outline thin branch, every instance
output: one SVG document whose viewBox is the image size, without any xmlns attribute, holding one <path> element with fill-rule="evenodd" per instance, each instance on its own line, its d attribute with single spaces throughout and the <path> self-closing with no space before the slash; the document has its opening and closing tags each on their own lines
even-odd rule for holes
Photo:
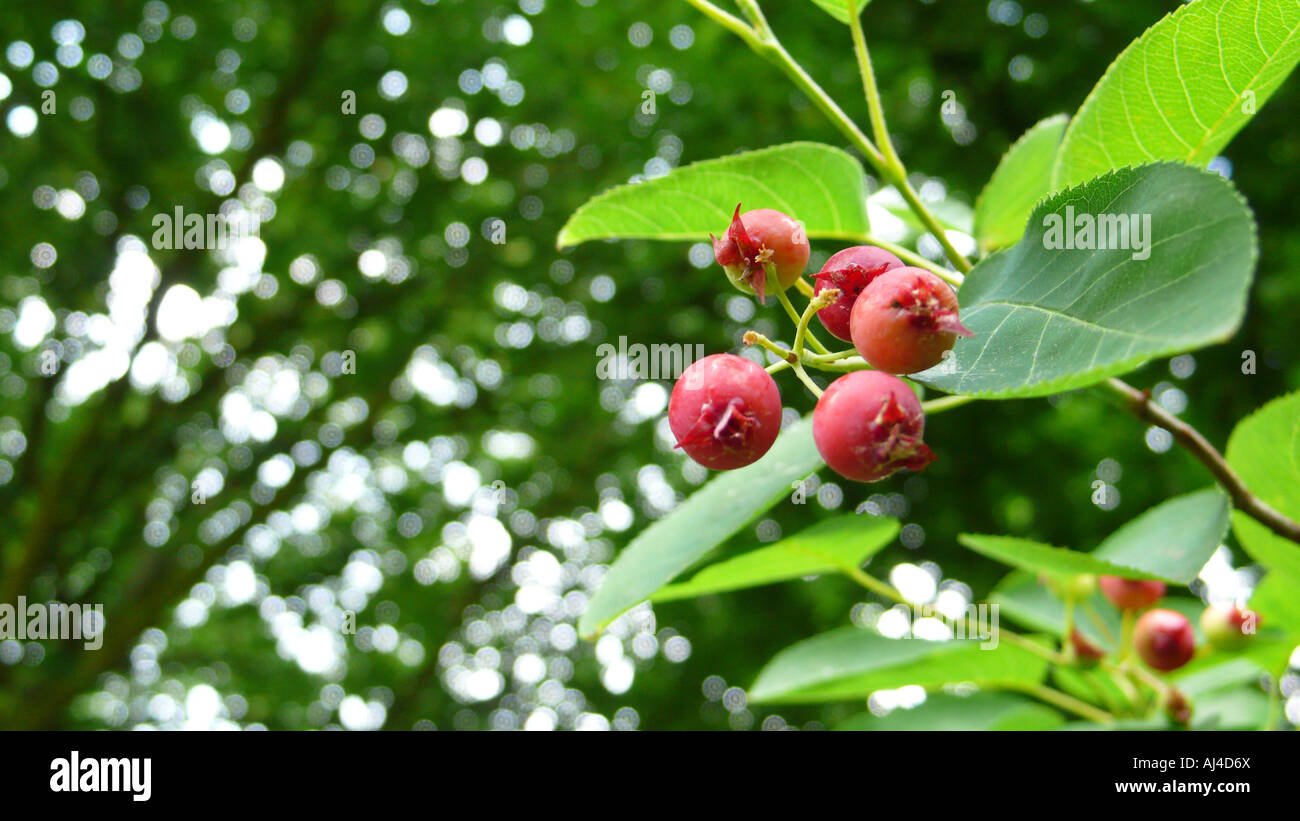
<svg viewBox="0 0 1300 821">
<path fill-rule="evenodd" d="M 1234 507 L 1262 524 L 1274 533 L 1300 545 L 1300 524 L 1286 516 L 1252 493 L 1214 447 L 1205 437 L 1188 424 L 1151 401 L 1149 392 L 1138 390 L 1119 379 L 1113 378 L 1104 383 L 1107 389 L 1122 399 L 1121 405 L 1136 417 L 1169 432 L 1177 442 L 1206 467 L 1229 495 Z"/>
</svg>

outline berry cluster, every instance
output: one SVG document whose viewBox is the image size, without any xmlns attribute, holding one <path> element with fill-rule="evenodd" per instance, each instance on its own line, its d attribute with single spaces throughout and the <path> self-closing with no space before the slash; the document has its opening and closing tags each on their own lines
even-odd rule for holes
<svg viewBox="0 0 1300 821">
<path fill-rule="evenodd" d="M 915 391 L 897 375 L 916 373 L 938 364 L 959 335 L 971 335 L 959 322 L 957 296 L 943 280 L 926 269 L 905 266 L 897 256 L 875 246 L 856 246 L 834 253 L 814 277 L 812 309 L 830 335 L 854 345 L 862 369 L 842 374 L 821 395 L 813 413 L 814 441 L 826 464 L 843 477 L 864 483 L 883 479 L 901 468 L 920 470 L 936 458 L 923 441 L 925 418 Z M 718 471 L 743 467 L 762 457 L 775 441 L 781 422 L 780 394 L 770 372 L 749 360 L 732 354 L 714 354 L 688 367 L 675 385 L 669 405 L 669 423 L 680 448 L 701 465 Z M 711 237 L 716 259 L 734 286 L 764 302 L 773 290 L 783 299 L 787 288 L 801 281 L 811 251 L 802 226 L 786 214 L 767 208 L 741 213 L 739 204 L 723 237 Z M 787 361 L 797 365 L 800 353 L 790 352 Z"/>
</svg>

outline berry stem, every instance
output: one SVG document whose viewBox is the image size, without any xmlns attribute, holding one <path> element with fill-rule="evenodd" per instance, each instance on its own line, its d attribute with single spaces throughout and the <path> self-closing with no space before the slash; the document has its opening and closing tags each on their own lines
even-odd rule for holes
<svg viewBox="0 0 1300 821">
<path fill-rule="evenodd" d="M 1007 688 L 1018 690 L 1053 705 L 1074 713 L 1082 717 L 1099 723 L 1108 724 L 1114 722 L 1114 716 L 1110 713 L 1067 694 L 1044 685 L 1021 685 Z"/>
<path fill-rule="evenodd" d="M 966 395 L 949 395 L 922 402 L 922 408 L 927 416 L 937 413 L 975 401 L 978 397 Z"/>
<path fill-rule="evenodd" d="M 1229 495 L 1235 508 L 1261 523 L 1274 533 L 1300 545 L 1300 524 L 1286 516 L 1252 493 L 1218 451 L 1197 430 L 1151 401 L 1149 395 L 1116 378 L 1112 378 L 1103 384 L 1105 388 L 1120 398 L 1124 408 L 1138 418 L 1168 431 L 1178 443 L 1206 467 Z"/>
<path fill-rule="evenodd" d="M 885 249 L 909 264 L 927 269 L 943 279 L 955 288 L 959 287 L 963 280 L 961 274 L 941 266 L 914 251 L 892 242 L 868 235 L 864 241 L 869 244 Z"/>
<path fill-rule="evenodd" d="M 778 291 L 777 296 L 779 301 L 793 322 L 798 326 L 802 320 L 801 315 L 793 305 L 784 291 Z M 811 347 L 819 354 L 825 355 L 831 352 L 825 347 L 815 335 L 810 332 L 806 336 Z"/>
</svg>

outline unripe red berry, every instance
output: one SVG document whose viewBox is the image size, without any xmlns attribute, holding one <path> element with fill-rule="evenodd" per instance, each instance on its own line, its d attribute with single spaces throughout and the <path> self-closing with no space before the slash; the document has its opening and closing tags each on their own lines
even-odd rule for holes
<svg viewBox="0 0 1300 821">
<path fill-rule="evenodd" d="M 1112 576 L 1100 576 L 1099 583 L 1103 595 L 1120 610 L 1137 610 L 1150 606 L 1158 601 L 1165 595 L 1166 587 L 1163 582 L 1151 580 L 1133 580 Z"/>
<path fill-rule="evenodd" d="M 1090 642 L 1076 628 L 1071 631 L 1070 640 L 1076 659 L 1082 666 L 1088 667 L 1095 666 L 1105 655 L 1105 651 Z"/>
<path fill-rule="evenodd" d="M 730 354 L 714 354 L 699 360 L 685 370 L 674 386 L 668 408 L 670 427 L 681 448 L 698 463 L 713 470 L 730 470 L 751 464 L 767 452 L 777 437 L 781 424 L 781 400 L 775 381 L 761 366 L 745 358 Z"/>
<path fill-rule="evenodd" d="M 1134 629 L 1133 644 L 1138 654 L 1149 667 L 1162 671 L 1171 671 L 1183 666 L 1193 657 L 1195 650 L 1195 635 L 1190 621 L 1181 613 L 1167 609 L 1154 609 L 1146 612 L 1139 618 Z"/>
<path fill-rule="evenodd" d="M 771 209 L 757 209 L 741 214 L 739 203 L 732 221 L 721 240 L 710 234 L 717 262 L 722 265 L 733 285 L 743 292 L 757 295 L 761 304 L 765 302 L 765 295 L 768 290 L 784 291 L 800 277 L 806 268 L 810 253 L 810 246 L 803 226 L 782 212 Z"/>
<path fill-rule="evenodd" d="M 853 246 L 838 252 L 828 259 L 819 273 L 815 274 L 814 295 L 827 288 L 837 288 L 841 294 L 835 303 L 819 310 L 818 316 L 824 326 L 831 334 L 844 341 L 851 342 L 850 318 L 852 309 L 859 295 L 876 277 L 888 270 L 903 267 L 903 262 L 890 252 L 874 246 Z"/>
<path fill-rule="evenodd" d="M 1254 611 L 1244 610 L 1234 605 L 1210 605 L 1202 614 L 1200 621 L 1202 631 L 1213 646 L 1222 649 L 1237 649 L 1245 645 L 1254 633 L 1258 622 L 1258 616 Z"/>
<path fill-rule="evenodd" d="M 919 471 L 936 458 L 922 440 L 924 429 L 924 413 L 915 394 L 901 379 L 879 371 L 862 370 L 846 374 L 833 382 L 818 401 L 813 416 L 814 441 L 821 456 L 835 472 L 848 479 L 865 482 L 883 479 L 902 467 Z"/>
<path fill-rule="evenodd" d="M 1176 688 L 1171 687 L 1161 700 L 1161 705 L 1170 720 L 1184 728 L 1188 726 L 1193 712 L 1191 703 L 1181 691 Z"/>
<path fill-rule="evenodd" d="M 850 318 L 851 339 L 859 354 L 875 368 L 894 374 L 908 374 L 922 371 L 939 364 L 945 352 L 953 347 L 957 335 L 973 336 L 958 319 L 958 300 L 951 288 L 936 275 L 925 269 L 901 266 L 877 276 L 855 301 Z"/>
</svg>

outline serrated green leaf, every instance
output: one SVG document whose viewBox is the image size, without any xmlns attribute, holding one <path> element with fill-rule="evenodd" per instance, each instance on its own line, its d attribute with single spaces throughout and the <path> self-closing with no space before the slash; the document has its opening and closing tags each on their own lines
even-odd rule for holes
<svg viewBox="0 0 1300 821">
<path fill-rule="evenodd" d="M 579 633 L 590 638 L 620 614 L 644 600 L 791 492 L 792 483 L 809 475 L 823 465 L 812 438 L 810 415 L 783 430 L 770 451 L 761 460 L 744 468 L 719 474 L 664 518 L 648 526 L 619 555 L 579 620 Z"/>
<path fill-rule="evenodd" d="M 842 0 L 812 0 L 812 2 L 838 21 L 847 25 L 850 20 L 847 3 Z M 860 14 L 870 0 L 855 0 L 856 8 L 855 14 Z"/>
<path fill-rule="evenodd" d="M 1094 558 L 1135 570 L 1147 572 L 1165 581 L 1186 585 L 1194 580 L 1226 536 L 1229 522 L 1229 503 L 1225 494 L 1216 486 L 1167 500 L 1127 522 L 1106 538 L 1091 554 Z"/>
<path fill-rule="evenodd" d="M 958 341 L 946 363 L 912 377 L 944 391 L 993 398 L 1040 396 L 1083 387 L 1134 368 L 1152 358 L 1169 356 L 1228 339 L 1240 325 L 1257 254 L 1253 216 L 1229 182 L 1218 175 L 1174 163 L 1122 169 L 1052 196 L 1038 205 L 1019 244 L 984 259 L 972 270 L 959 290 L 962 321 L 976 336 Z M 1149 228 L 1146 259 L 1134 259 L 1142 250 L 1117 248 L 1088 250 L 1045 247 L 1047 214 L 1078 222 L 1081 217 L 1137 215 Z"/>
<path fill-rule="evenodd" d="M 1075 115 L 1061 145 L 1053 171 L 1054 190 L 1083 181 L 1121 166 L 1170 159 L 1201 166 L 1213 159 L 1287 77 L 1300 60 L 1300 4 L 1292 0 L 1199 0 L 1175 11 L 1150 28 L 1115 60 Z"/>
<path fill-rule="evenodd" d="M 1023 235 L 1034 205 L 1051 191 L 1052 167 L 1069 119 L 1066 115 L 1060 114 L 1040 121 L 1023 134 L 1003 156 L 989 181 L 977 199 L 974 214 L 974 235 L 982 250 L 987 252 L 1013 246 Z"/>
<path fill-rule="evenodd" d="M 930 730 L 985 731 L 1046 730 L 1061 725 L 1064 720 L 1059 713 L 1032 700 L 1012 694 L 996 692 L 977 692 L 969 696 L 936 693 L 929 695 L 923 703 L 912 709 L 896 709 L 882 717 L 866 712 L 850 717 L 835 727 L 836 731 L 907 731 Z"/>
<path fill-rule="evenodd" d="M 707 240 L 709 233 L 719 235 L 727 229 L 738 202 L 745 211 L 760 208 L 776 208 L 802 223 L 808 238 L 862 240 L 868 233 L 864 169 L 854 157 L 839 149 L 817 143 L 797 142 L 695 163 L 645 182 L 615 187 L 589 200 L 572 215 L 560 232 L 556 243 L 559 249 L 598 239 Z"/>
<path fill-rule="evenodd" d="M 888 545 L 899 531 L 899 523 L 894 519 L 855 515 L 846 515 L 825 520 L 776 543 L 706 567 L 686 582 L 665 586 L 650 598 L 654 602 L 670 601 L 760 586 L 810 576 L 859 568 L 867 559 Z"/>
<path fill-rule="evenodd" d="M 1226 450 L 1227 461 L 1251 492 L 1280 512 L 1295 520 L 1300 520 L 1300 391 L 1271 401 L 1239 423 L 1230 436 Z M 1232 520 L 1235 534 L 1248 554 L 1273 572 L 1286 576 L 1294 587 L 1300 587 L 1300 546 L 1274 533 L 1255 520 L 1235 511 Z"/>
<path fill-rule="evenodd" d="M 749 694 L 751 701 L 769 703 L 812 703 L 861 699 L 875 691 L 910 685 L 933 687 L 968 681 L 984 688 L 1010 688 L 1030 686 L 1042 680 L 1048 662 L 1028 650 L 1002 642 L 984 649 L 978 639 L 935 642 L 918 639 L 890 639 L 865 629 L 846 627 L 804 640 L 781 651 L 763 668 Z"/>
</svg>

